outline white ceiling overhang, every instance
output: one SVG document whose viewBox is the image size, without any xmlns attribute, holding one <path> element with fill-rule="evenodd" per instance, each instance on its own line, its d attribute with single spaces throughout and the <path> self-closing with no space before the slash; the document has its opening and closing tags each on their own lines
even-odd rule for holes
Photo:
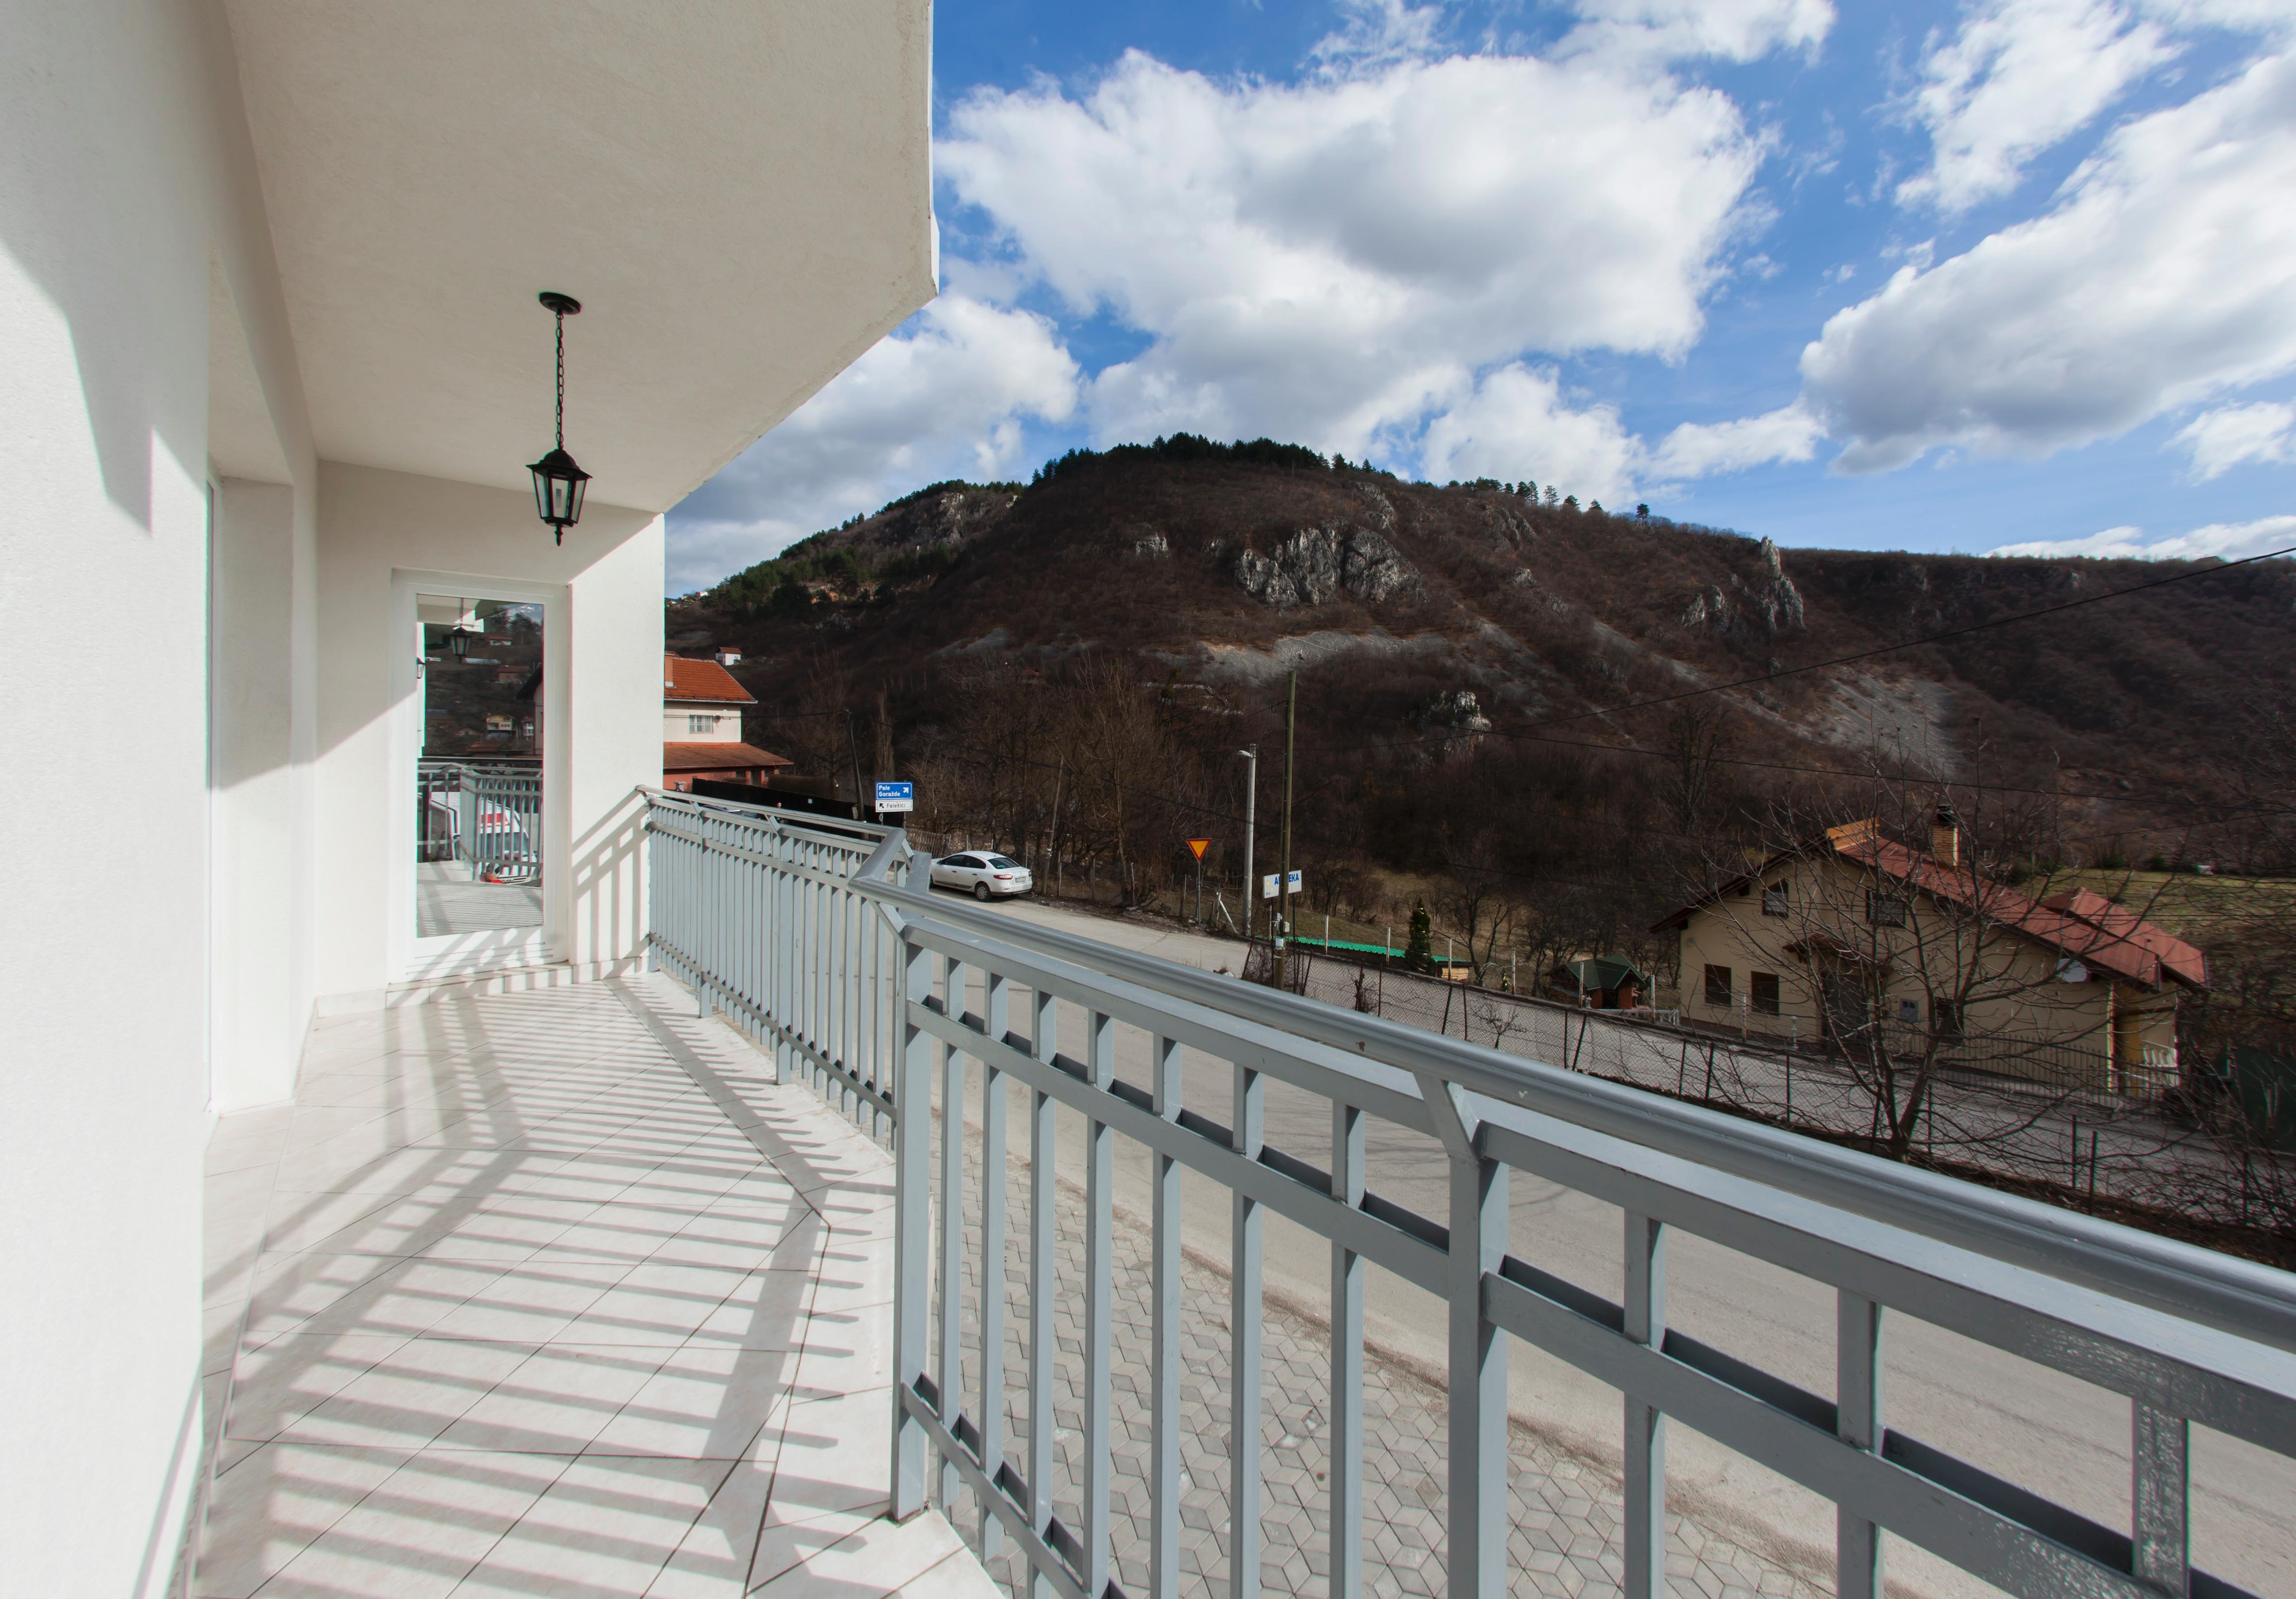
<svg viewBox="0 0 2296 1599">
<path fill-rule="evenodd" d="M 246 107 L 317 454 L 327 459 L 521 489 L 553 438 L 553 326 L 536 293 L 557 289 L 584 302 L 567 324 L 567 447 L 593 476 L 592 499 L 649 511 L 674 504 L 934 293 L 930 158 L 931 0 L 679 0 L 676 4 L 227 0 Z"/>
</svg>

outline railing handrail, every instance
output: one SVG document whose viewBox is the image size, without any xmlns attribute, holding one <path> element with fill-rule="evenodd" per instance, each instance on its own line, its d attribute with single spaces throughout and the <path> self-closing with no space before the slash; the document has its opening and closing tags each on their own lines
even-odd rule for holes
<svg viewBox="0 0 2296 1599">
<path fill-rule="evenodd" d="M 2296 1353 L 2296 1275 L 2144 1231 L 1489 1048 L 1185 965 L 904 888 L 857 879 L 856 890 L 890 906 L 1231 1014 L 1324 1045 L 1344 1060 L 1373 1054 L 1412 1072 L 1431 1071 L 1493 1099 L 1518 1104 L 1698 1165 L 1769 1185 L 1915 1233 Z"/>
<path fill-rule="evenodd" d="M 749 821 L 770 821 L 783 828 L 815 837 L 822 841 L 850 846 L 860 840 L 873 850 L 885 840 L 901 835 L 901 829 L 751 803 L 641 785 L 637 791 L 653 804 L 699 814 L 726 816 Z"/>
</svg>

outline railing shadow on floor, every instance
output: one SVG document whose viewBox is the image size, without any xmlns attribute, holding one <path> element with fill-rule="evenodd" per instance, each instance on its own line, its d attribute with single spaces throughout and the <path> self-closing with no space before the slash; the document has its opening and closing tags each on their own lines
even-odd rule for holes
<svg viewBox="0 0 2296 1599">
<path fill-rule="evenodd" d="M 195 1594 L 251 1592 L 292 1559 L 301 1578 L 349 1594 L 483 1560 L 547 1589 L 562 1567 L 611 1584 L 622 1570 L 642 1589 L 668 1560 L 738 1593 L 750 1584 L 775 1458 L 759 1439 L 802 1400 L 800 1319 L 845 1256 L 832 1231 L 839 1175 L 827 1146 L 773 1125 L 630 984 L 603 984 L 515 999 L 411 1006 L 319 1032 L 291 1134 L 274 1152 L 275 1189 L 246 1279 Z M 777 1485 L 784 1502 L 817 1511 L 778 1530 L 783 1568 L 850 1536 L 856 1513 L 882 1511 L 884 1488 L 813 1493 L 793 1477 Z M 882 1181 L 853 1201 L 857 1214 L 890 1202 Z"/>
</svg>

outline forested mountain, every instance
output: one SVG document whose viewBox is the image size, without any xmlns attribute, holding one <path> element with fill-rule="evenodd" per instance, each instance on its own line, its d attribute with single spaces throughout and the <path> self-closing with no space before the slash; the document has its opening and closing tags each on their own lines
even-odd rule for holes
<svg viewBox="0 0 2296 1599">
<path fill-rule="evenodd" d="M 1832 667 L 1821 663 L 2175 575 L 2176 564 L 1779 550 L 1769 542 L 1557 500 L 1536 484 L 1414 484 L 1276 444 L 1224 447 L 1185 437 L 1054 461 L 1029 486 L 938 484 L 669 606 L 671 648 L 734 643 L 762 709 L 745 734 L 826 776 L 874 775 L 881 693 L 894 765 L 935 777 L 920 794 L 930 816 L 1031 849 L 1054 834 L 1054 789 L 1070 808 L 1068 849 L 1142 864 L 1163 859 L 1155 833 L 1205 832 L 1242 806 L 1240 743 L 1279 752 L 1285 671 L 1300 669 L 1298 824 L 1308 853 L 1423 866 L 1472 854 L 1522 874 L 1679 875 L 1665 841 L 1705 843 L 1837 772 L 1948 783 L 1963 793 L 2047 795 L 2055 846 L 2073 859 L 2184 857 L 2278 870 L 2278 831 L 2254 815 L 2258 791 L 2270 788 L 2296 649 L 2296 569 L 2276 561 Z M 1112 686 L 1151 723 L 1138 761 L 1078 720 Z M 1136 790 L 1124 823 L 1095 788 Z"/>
</svg>

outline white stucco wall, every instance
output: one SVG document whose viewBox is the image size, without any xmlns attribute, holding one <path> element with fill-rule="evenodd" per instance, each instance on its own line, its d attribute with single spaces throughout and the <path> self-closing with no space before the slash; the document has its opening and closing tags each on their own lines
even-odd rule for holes
<svg viewBox="0 0 2296 1599">
<path fill-rule="evenodd" d="M 0 963 L 10 974 L 0 1025 L 0 1592 L 147 1595 L 167 1582 L 198 1466 L 201 1331 L 201 1167 L 209 1121 L 208 423 L 210 289 L 221 280 L 242 310 L 243 353 L 258 391 L 281 401 L 280 456 L 307 474 L 311 458 L 226 38 L 209 9 L 153 0 L 150 4 L 11 6 L 0 26 L 10 62 L 0 125 L 0 348 L 8 351 L 8 381 L 0 386 L 0 471 L 12 499 L 0 528 L 0 796 L 22 826 L 17 847 L 0 855 Z M 136 706 L 132 744 L 106 722 L 56 716 L 62 704 Z"/>
<path fill-rule="evenodd" d="M 664 709 L 662 739 L 668 742 L 741 742 L 742 716 L 739 706 L 680 701 L 673 701 Z M 691 718 L 696 715 L 715 720 L 714 727 L 699 732 L 691 729 Z"/>
<path fill-rule="evenodd" d="M 532 588 L 544 602 L 547 739 L 545 809 L 545 931 L 556 958 L 585 963 L 635 955 L 643 939 L 634 791 L 660 780 L 660 748 L 653 734 L 660 709 L 661 523 L 658 516 L 592 503 L 559 547 L 535 517 L 530 495 L 331 463 L 321 468 L 318 522 L 319 706 L 316 775 L 318 824 L 316 989 L 323 997 L 375 996 L 406 975 L 412 865 L 411 788 L 414 689 L 412 628 L 401 637 L 393 620 L 394 579 L 407 576 L 421 591 Z"/>
<path fill-rule="evenodd" d="M 761 348 L 726 352 L 711 272 L 758 281 L 754 253 L 691 237 L 684 279 L 649 281 L 675 208 L 594 207 L 562 246 L 501 224 L 465 165 L 405 160 L 403 79 L 362 76 L 364 119 L 297 121 L 347 105 L 333 53 L 373 50 L 344 11 L 176 0 L 0 0 L 0 477 L 12 495 L 0 525 L 0 794 L 21 836 L 0 858 L 0 1594 L 155 1595 L 168 1581 L 201 1464 L 202 1155 L 215 1113 L 287 1100 L 317 997 L 380 995 L 398 977 L 392 887 L 410 881 L 412 794 L 392 745 L 411 709 L 411 639 L 393 630 L 394 585 L 409 571 L 521 584 L 553 606 L 545 849 L 552 952 L 585 965 L 635 956 L 644 935 L 639 784 L 660 781 L 662 528 L 658 513 L 614 508 L 612 484 L 651 484 L 668 504 L 930 295 L 926 7 L 906 0 L 861 20 L 808 19 L 783 59 L 825 105 L 767 119 L 693 94 L 648 110 L 693 112 L 691 138 L 625 176 L 649 200 L 675 178 L 692 216 L 764 217 L 791 250 Z M 336 407 L 332 455 L 456 471 L 422 447 L 447 398 L 488 421 L 487 438 L 449 425 L 451 451 L 512 484 L 546 437 L 546 331 L 532 291 L 585 267 L 582 399 L 580 448 L 601 491 L 559 549 L 520 488 L 474 488 L 401 472 L 318 465 L 311 418 L 323 391 Z M 755 55 L 710 47 L 718 29 L 753 42 L 755 17 L 724 8 L 649 32 L 671 86 L 713 62 L 764 107 Z M 538 6 L 398 52 L 401 74 L 494 37 L 496 70 L 522 66 Z M 729 182 L 694 157 L 795 173 L 824 222 L 793 226 L 790 204 L 725 207 Z M 842 160 L 763 162 L 725 148 L 734 127 Z M 501 154 L 535 118 L 513 109 L 468 143 Z M 291 325 L 280 240 L 299 240 L 302 295 Z M 562 113 L 576 132 L 634 125 L 586 102 Z M 389 211 L 381 234 L 346 251 L 335 225 Z M 403 226 L 417 181 L 432 218 L 469 227 Z M 522 191 L 536 180 L 524 150 L 495 174 Z M 64 711 L 132 705 L 130 730 Z M 256 158 L 255 102 L 284 128 Z M 624 23 L 603 17 L 579 49 L 611 48 Z M 344 291 L 348 273 L 381 273 L 389 296 Z M 208 1261 L 227 1296 L 246 1260 Z M 378 363 L 396 377 L 395 399 L 374 410 Z M 834 111 L 866 138 L 824 134 Z M 643 75 L 619 92 L 663 98 Z"/>
<path fill-rule="evenodd" d="M 308 942 L 308 906 L 298 891 L 308 859 L 298 848 L 294 609 L 299 565 L 309 564 L 299 549 L 295 489 L 226 477 L 217 483 L 212 603 L 213 731 L 211 753 L 212 972 L 211 1051 L 214 1106 L 219 1115 L 289 1099 L 310 1003 L 308 975 L 297 981 L 298 950 Z"/>
</svg>

